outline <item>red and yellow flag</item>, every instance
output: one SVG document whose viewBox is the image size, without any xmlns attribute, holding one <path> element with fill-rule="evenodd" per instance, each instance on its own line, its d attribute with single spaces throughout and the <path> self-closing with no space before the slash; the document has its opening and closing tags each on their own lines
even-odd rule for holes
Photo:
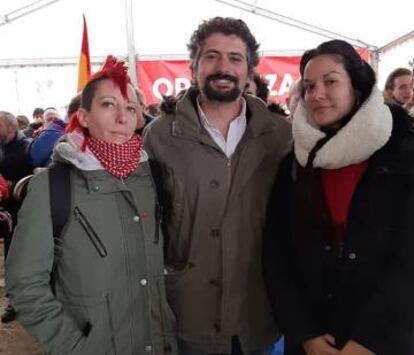
<svg viewBox="0 0 414 355">
<path fill-rule="evenodd" d="M 81 92 L 88 81 L 91 74 L 91 68 L 90 61 L 89 48 L 87 28 L 85 16 L 83 16 L 83 29 L 82 42 L 81 51 L 79 59 L 79 63 L 78 82 L 77 92 Z"/>
</svg>

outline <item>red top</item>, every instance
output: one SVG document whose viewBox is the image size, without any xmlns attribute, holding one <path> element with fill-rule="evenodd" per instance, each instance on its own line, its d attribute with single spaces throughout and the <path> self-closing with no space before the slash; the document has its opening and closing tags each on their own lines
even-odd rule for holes
<svg viewBox="0 0 414 355">
<path fill-rule="evenodd" d="M 2 177 L 4 176 L 0 175 L 0 188 L 1 196 L 0 200 L 4 200 L 8 198 L 9 196 L 9 187 L 7 181 Z"/>
<path fill-rule="evenodd" d="M 333 236 L 333 244 L 338 247 L 343 244 L 345 226 L 346 224 L 349 207 L 356 187 L 361 177 L 366 170 L 368 165 L 366 161 L 361 163 L 347 166 L 342 168 L 330 170 L 326 169 L 322 170 L 321 177 L 322 186 L 325 199 L 330 215 L 334 231 Z"/>
</svg>

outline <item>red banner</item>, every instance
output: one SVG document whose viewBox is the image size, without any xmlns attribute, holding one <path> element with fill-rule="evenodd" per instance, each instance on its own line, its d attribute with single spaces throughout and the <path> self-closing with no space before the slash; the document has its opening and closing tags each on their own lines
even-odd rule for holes
<svg viewBox="0 0 414 355">
<path fill-rule="evenodd" d="M 176 95 L 182 90 L 190 87 L 191 75 L 188 60 L 166 60 L 164 61 L 141 61 L 137 62 L 137 70 L 139 81 L 139 86 L 144 93 L 148 104 L 160 102 L 162 95 Z M 260 62 L 257 68 L 257 72 L 261 74 L 268 82 L 268 86 L 270 93 L 269 100 L 284 104 L 289 87 L 299 76 L 299 65 L 301 56 L 266 56 L 261 58 Z M 362 57 L 367 60 L 369 54 L 367 49 L 357 49 Z"/>
</svg>

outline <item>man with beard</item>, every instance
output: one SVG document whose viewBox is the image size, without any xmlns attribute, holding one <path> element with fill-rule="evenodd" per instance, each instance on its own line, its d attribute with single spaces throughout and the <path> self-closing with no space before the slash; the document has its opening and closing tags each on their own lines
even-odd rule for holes
<svg viewBox="0 0 414 355">
<path fill-rule="evenodd" d="M 202 23 L 192 35 L 189 45 L 193 86 L 176 102 L 176 108 L 147 127 L 145 145 L 153 164 L 153 170 L 163 213 L 162 225 L 165 238 L 167 293 L 170 304 L 177 319 L 177 333 L 181 355 L 222 354 L 266 354 L 278 335 L 270 307 L 262 275 L 262 233 L 268 198 L 280 162 L 290 149 L 291 134 L 289 122 L 273 119 L 262 100 L 242 93 L 259 60 L 257 51 L 259 46 L 244 21 L 217 17 Z"/>
<path fill-rule="evenodd" d="M 21 202 L 14 199 L 11 193 L 16 183 L 22 178 L 32 173 L 32 168 L 27 150 L 30 142 L 19 129 L 17 120 L 11 113 L 4 111 L 0 111 L 0 147 L 1 151 L 0 168 L 0 173 L 9 184 L 10 197 L 1 201 L 1 206 L 10 213 L 13 221 L 12 229 L 17 222 L 17 215 Z M 7 323 L 15 319 L 16 314 L 13 308 L 9 305 L 1 318 L 3 323 Z M 8 252 L 12 237 L 13 230 L 9 230 L 4 237 L 4 253 L 6 259 Z"/>
</svg>

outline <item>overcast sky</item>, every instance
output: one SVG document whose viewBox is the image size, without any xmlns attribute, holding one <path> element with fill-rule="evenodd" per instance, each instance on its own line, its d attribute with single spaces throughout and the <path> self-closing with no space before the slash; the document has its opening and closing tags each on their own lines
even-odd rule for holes
<svg viewBox="0 0 414 355">
<path fill-rule="evenodd" d="M 126 54 L 127 48 L 124 0 L 61 0 L 56 3 L 11 23 L 0 27 L 0 58 L 71 57 L 79 55 L 82 25 L 82 12 L 86 15 L 89 30 L 90 52 L 92 56 L 103 56 L 109 53 Z M 237 17 L 245 20 L 261 44 L 261 50 L 306 49 L 315 46 L 326 39 L 250 13 L 230 7 L 213 0 L 134 0 L 133 7 L 136 51 L 140 54 L 167 54 L 186 53 L 186 44 L 192 32 L 203 19 L 219 15 Z M 311 0 L 256 0 L 258 6 L 368 43 L 374 45 L 381 46 L 414 29 L 414 1 L 408 0 L 379 1 L 375 0 Z M 5 14 L 35 0 L 0 0 L 0 15 Z M 254 0 L 244 0 L 253 4 Z"/>
</svg>

